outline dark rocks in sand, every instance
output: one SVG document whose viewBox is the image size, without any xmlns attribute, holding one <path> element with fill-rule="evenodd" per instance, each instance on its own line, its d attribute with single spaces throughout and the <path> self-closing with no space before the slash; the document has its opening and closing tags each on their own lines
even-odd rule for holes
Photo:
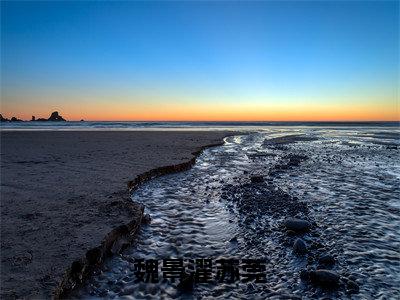
<svg viewBox="0 0 400 300">
<path fill-rule="evenodd" d="M 257 175 L 253 176 L 251 176 L 250 179 L 252 183 L 262 183 L 264 180 L 263 176 Z"/>
<path fill-rule="evenodd" d="M 298 238 L 297 238 L 294 243 L 293 246 L 293 250 L 296 254 L 303 255 L 307 252 L 307 246 L 305 242 L 302 239 Z"/>
<path fill-rule="evenodd" d="M 305 232 L 310 230 L 311 225 L 308 221 L 300 219 L 293 218 L 289 218 L 285 220 L 284 225 L 285 226 L 287 230 L 289 230 L 293 231 L 297 233 L 300 232 Z"/>
<path fill-rule="evenodd" d="M 335 259 L 332 255 L 328 254 L 324 254 L 320 256 L 318 261 L 320 265 L 325 266 L 331 266 L 335 264 Z"/>
<path fill-rule="evenodd" d="M 325 288 L 330 289 L 334 289 L 338 287 L 339 285 L 340 280 L 340 276 L 336 273 L 332 271 L 324 269 L 319 269 L 321 270 L 312 271 L 309 273 L 309 277 L 312 283 L 315 285 Z"/>
<path fill-rule="evenodd" d="M 346 285 L 346 292 L 349 294 L 354 294 L 359 292 L 359 287 L 357 283 L 351 280 L 349 280 Z"/>
<path fill-rule="evenodd" d="M 54 112 L 52 112 L 50 118 L 49 116 L 48 121 L 67 121 L 56 111 Z"/>
</svg>

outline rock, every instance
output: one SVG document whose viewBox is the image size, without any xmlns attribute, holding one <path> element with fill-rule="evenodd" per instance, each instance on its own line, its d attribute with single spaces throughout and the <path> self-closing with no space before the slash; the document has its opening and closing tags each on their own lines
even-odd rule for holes
<svg viewBox="0 0 400 300">
<path fill-rule="evenodd" d="M 293 246 L 293 251 L 297 254 L 303 255 L 304 254 L 307 252 L 307 246 L 305 242 L 302 239 L 298 238 L 297 238 L 294 243 Z"/>
<path fill-rule="evenodd" d="M 332 256 L 328 254 L 324 254 L 319 257 L 319 261 L 318 261 L 320 265 L 329 266 L 331 266 L 335 264 L 335 258 Z"/>
<path fill-rule="evenodd" d="M 252 183 L 260 183 L 264 181 L 264 180 L 263 176 L 258 175 L 256 176 L 251 176 L 250 179 Z"/>
<path fill-rule="evenodd" d="M 15 117 L 12 117 L 10 121 L 13 122 L 18 122 L 22 121 L 22 120 Z"/>
<path fill-rule="evenodd" d="M 142 220 L 142 224 L 150 224 L 151 222 L 151 216 L 148 214 L 144 214 Z"/>
<path fill-rule="evenodd" d="M 10 120 L 6 118 L 5 118 L 0 114 L 0 122 L 6 122 Z"/>
<path fill-rule="evenodd" d="M 333 289 L 338 287 L 339 286 L 340 276 L 336 273 L 332 271 L 324 269 L 314 271 L 310 272 L 310 279 L 313 284 L 326 288 Z"/>
<path fill-rule="evenodd" d="M 50 117 L 46 120 L 51 121 L 67 121 L 56 111 L 54 112 L 52 112 Z"/>
<path fill-rule="evenodd" d="M 295 232 L 305 232 L 309 230 L 311 226 L 311 225 L 308 221 L 300 219 L 292 218 L 287 218 L 289 219 L 285 220 L 284 225 L 285 226 L 287 230 L 291 230 Z"/>
<path fill-rule="evenodd" d="M 309 273 L 311 273 L 307 270 L 301 270 L 300 273 L 300 279 L 303 281 L 308 281 L 310 280 Z"/>
<path fill-rule="evenodd" d="M 358 293 L 359 291 L 359 287 L 357 283 L 351 280 L 350 279 L 347 283 L 346 292 L 350 294 Z"/>
<path fill-rule="evenodd" d="M 229 242 L 233 243 L 237 243 L 238 241 L 236 236 L 232 237 L 234 238 L 231 238 Z"/>
<path fill-rule="evenodd" d="M 36 120 L 35 116 L 32 116 L 31 121 L 35 121 Z"/>
</svg>

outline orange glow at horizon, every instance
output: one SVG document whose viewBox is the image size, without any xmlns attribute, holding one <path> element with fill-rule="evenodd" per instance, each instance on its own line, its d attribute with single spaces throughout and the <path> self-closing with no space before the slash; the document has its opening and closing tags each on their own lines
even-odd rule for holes
<svg viewBox="0 0 400 300">
<path fill-rule="evenodd" d="M 310 105 L 257 105 L 243 104 L 237 105 L 217 104 L 213 105 L 209 104 L 175 104 L 159 104 L 123 105 L 123 106 L 107 104 L 93 106 L 89 105 L 79 107 L 71 105 L 49 108 L 43 107 L 32 109 L 26 106 L 22 107 L 7 105 L 2 105 L 2 111 L 3 117 L 10 118 L 14 116 L 24 120 L 30 120 L 33 114 L 36 118 L 43 117 L 47 118 L 51 112 L 57 110 L 66 119 L 72 121 L 78 121 L 82 119 L 86 121 L 400 121 L 398 104 L 386 105 L 377 103 L 340 105 L 336 104 Z"/>
</svg>

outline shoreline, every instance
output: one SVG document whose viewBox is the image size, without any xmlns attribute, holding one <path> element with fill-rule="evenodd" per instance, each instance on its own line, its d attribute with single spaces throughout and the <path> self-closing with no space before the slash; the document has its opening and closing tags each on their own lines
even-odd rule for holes
<svg viewBox="0 0 400 300">
<path fill-rule="evenodd" d="M 25 297 L 62 298 L 81 281 L 112 252 L 116 253 L 129 243 L 129 238 L 133 237 L 140 227 L 144 207 L 132 201 L 130 195 L 139 185 L 155 177 L 186 170 L 194 164 L 198 155 L 206 148 L 223 144 L 223 139 L 237 132 L 189 132 L 178 131 L 169 133 L 161 132 L 110 132 L 106 133 L 88 132 L 57 132 L 1 133 L 2 141 L 2 211 L 2 235 L 6 243 L 2 242 L 2 297 L 9 299 Z M 54 186 L 58 179 L 43 168 L 48 164 L 57 164 L 62 170 L 59 175 L 63 180 L 62 185 Z M 122 150 L 124 142 L 138 147 L 137 152 L 128 157 L 120 157 L 115 153 L 116 149 L 125 155 L 128 148 Z M 35 201 L 44 202 L 45 211 L 38 205 L 31 207 L 20 206 L 24 197 L 29 204 L 33 196 Z M 84 156 L 84 162 L 94 169 L 82 165 L 69 151 L 68 147 L 73 147 L 75 152 Z M 78 206 L 74 209 L 69 206 L 76 206 L 77 202 L 67 198 L 71 192 L 81 194 L 78 198 Z M 135 176 L 133 180 L 126 180 L 126 172 L 121 172 L 121 167 Z M 44 199 L 37 189 L 38 183 L 44 185 L 45 194 Z M 50 162 L 37 155 L 46 153 L 55 160 Z M 50 206 L 57 206 L 56 214 L 63 214 L 61 219 L 53 215 Z M 112 165 L 113 170 L 104 165 L 100 171 L 94 168 L 100 163 Z M 90 247 L 83 246 L 75 248 L 72 241 L 84 243 Z M 32 229 L 28 232 L 24 230 L 25 220 Z M 105 183 L 103 173 L 106 179 L 113 179 L 108 188 Z M 86 192 L 91 195 L 93 199 L 86 199 L 81 195 Z M 163 162 L 171 163 L 160 167 L 150 167 Z M 90 191 L 89 184 L 100 191 Z M 80 176 L 82 180 L 76 180 L 70 175 Z M 42 250 L 42 257 L 36 251 L 36 247 Z M 45 213 L 50 213 L 50 218 L 42 218 Z M 127 137 L 134 137 L 133 141 L 127 142 Z M 26 214 L 18 210 L 26 210 L 31 211 Z M 143 171 L 138 173 L 135 164 Z M 56 237 L 53 245 L 50 236 Z M 61 200 L 60 203 L 52 202 L 53 199 Z M 97 212 L 94 221 L 92 213 Z M 48 144 L 48 149 L 40 143 Z M 27 170 L 17 170 L 21 166 Z M 114 177 L 120 177 L 120 183 Z M 54 189 L 53 193 L 45 189 Z M 42 236 L 36 236 L 42 230 Z M 102 146 L 107 148 L 100 152 Z M 51 259 L 57 255 L 58 260 Z M 15 226 L 19 221 L 23 224 Z M 75 144 L 69 140 L 75 139 Z M 90 174 L 84 174 L 88 169 Z M 18 252 L 24 252 L 18 257 Z M 21 262 L 15 265 L 15 261 Z"/>
<path fill-rule="evenodd" d="M 209 148 L 220 146 L 224 144 L 224 139 L 230 135 L 226 135 L 221 142 L 202 146 L 197 150 L 191 153 L 194 157 L 189 160 L 180 164 L 174 165 L 162 166 L 137 175 L 134 180 L 127 182 L 129 197 L 125 198 L 125 204 L 135 215 L 129 223 L 119 226 L 106 235 L 100 246 L 91 249 L 86 252 L 86 255 L 79 260 L 72 263 L 67 270 L 63 279 L 54 291 L 53 296 L 56 299 L 67 299 L 69 294 L 92 275 L 92 271 L 100 267 L 106 259 L 113 255 L 120 253 L 128 246 L 132 244 L 133 240 L 138 233 L 142 223 L 146 221 L 143 219 L 145 206 L 137 203 L 131 199 L 132 194 L 143 184 L 153 179 L 165 175 L 188 171 L 195 163 L 197 158 L 205 150 Z M 140 212 L 136 211 L 139 207 Z"/>
</svg>

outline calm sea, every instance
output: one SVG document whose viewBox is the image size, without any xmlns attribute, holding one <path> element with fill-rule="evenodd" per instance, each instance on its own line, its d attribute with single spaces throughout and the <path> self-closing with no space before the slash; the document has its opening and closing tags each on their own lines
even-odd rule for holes
<svg viewBox="0 0 400 300">
<path fill-rule="evenodd" d="M 0 130 L 58 130 L 161 130 L 224 130 L 261 130 L 264 128 L 279 126 L 290 127 L 296 126 L 301 127 L 315 126 L 320 127 L 351 127 L 355 126 L 370 127 L 387 127 L 400 128 L 400 122 L 141 122 L 123 121 L 119 122 L 111 121 L 104 122 L 96 121 L 84 121 L 80 122 L 75 121 L 63 122 L 13 122 L 1 123 Z"/>
</svg>

